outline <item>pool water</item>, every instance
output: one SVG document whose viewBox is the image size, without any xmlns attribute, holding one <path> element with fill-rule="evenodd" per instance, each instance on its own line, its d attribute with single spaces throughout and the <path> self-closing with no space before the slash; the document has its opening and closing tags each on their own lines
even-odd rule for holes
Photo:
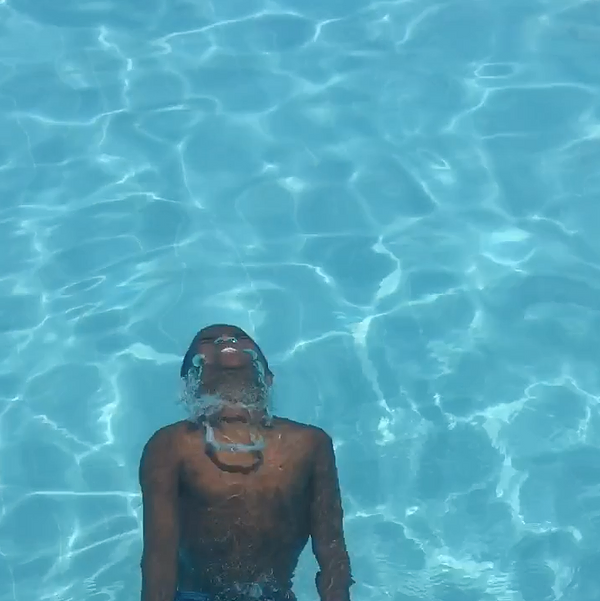
<svg viewBox="0 0 600 601">
<path fill-rule="evenodd" d="M 177 402 L 179 361 L 197 329 L 212 322 L 234 322 L 256 335 L 275 372 L 277 414 L 323 426 L 335 440 L 346 515 L 346 534 L 355 572 L 354 601 L 596 601 L 600 596 L 600 378 L 598 366 L 600 327 L 600 4 L 593 0 L 221 0 L 0 0 L 0 510 L 0 601 L 128 601 L 139 598 L 140 502 L 137 471 L 141 448 L 154 429 L 184 416 Z M 307 551 L 296 574 L 299 601 L 315 600 L 314 561 Z"/>
</svg>

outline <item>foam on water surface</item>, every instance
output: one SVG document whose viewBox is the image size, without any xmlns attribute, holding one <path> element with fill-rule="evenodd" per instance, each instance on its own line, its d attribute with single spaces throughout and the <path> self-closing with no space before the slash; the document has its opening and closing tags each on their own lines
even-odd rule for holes
<svg viewBox="0 0 600 601">
<path fill-rule="evenodd" d="M 216 3 L 179 0 L 74 1 L 2 0 L 0 9 L 0 357 L 0 601 L 133 599 L 139 594 L 140 514 L 137 467 L 142 446 L 154 429 L 184 416 L 177 400 L 179 361 L 194 332 L 209 322 L 236 322 L 257 336 L 270 359 L 279 391 L 275 412 L 324 427 L 335 440 L 346 512 L 346 531 L 356 579 L 354 600 L 594 601 L 599 598 L 600 423 L 597 351 L 600 338 L 599 211 L 600 177 L 600 9 L 597 1 L 519 0 L 488 1 L 230 0 Z M 296 589 L 301 601 L 314 599 L 314 560 L 306 553 L 297 572 Z"/>
</svg>

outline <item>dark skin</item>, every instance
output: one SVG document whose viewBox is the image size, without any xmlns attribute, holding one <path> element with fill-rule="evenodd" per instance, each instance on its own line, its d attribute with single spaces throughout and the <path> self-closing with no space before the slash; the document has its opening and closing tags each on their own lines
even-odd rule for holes
<svg viewBox="0 0 600 601">
<path fill-rule="evenodd" d="M 248 453 L 218 451 L 206 445 L 204 426 L 186 420 L 163 428 L 154 434 L 145 446 L 140 467 L 144 514 L 144 546 L 142 562 L 142 601 L 174 601 L 176 590 L 205 592 L 218 599 L 244 601 L 250 597 L 231 592 L 237 584 L 264 583 L 280 592 L 267 595 L 262 599 L 295 600 L 290 588 L 299 557 L 309 538 L 320 569 L 316 581 L 321 601 L 348 601 L 351 577 L 343 530 L 343 512 L 332 440 L 322 429 L 275 417 L 270 427 L 259 427 L 266 444 L 264 451 Z M 197 349 L 206 357 L 206 387 L 218 390 L 218 370 L 237 370 L 235 377 L 253 366 L 242 353 L 219 356 L 214 340 L 221 336 L 236 335 L 235 349 L 254 348 L 254 343 L 240 331 L 221 327 L 209 332 Z M 218 439 L 249 443 L 250 426 L 245 416 L 232 408 L 223 414 L 215 429 Z M 267 370 L 267 383 L 271 383 L 272 375 Z"/>
</svg>

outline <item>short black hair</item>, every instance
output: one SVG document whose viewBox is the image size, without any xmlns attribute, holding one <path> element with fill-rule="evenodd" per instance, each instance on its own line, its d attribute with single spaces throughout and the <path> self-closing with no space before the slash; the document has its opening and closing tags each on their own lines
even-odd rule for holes
<svg viewBox="0 0 600 601">
<path fill-rule="evenodd" d="M 266 357 L 254 339 L 250 336 L 240 327 L 228 324 L 211 324 L 198 331 L 194 337 L 184 356 L 180 371 L 180 378 L 186 378 L 189 371 L 193 365 L 193 359 L 197 352 L 198 345 L 203 333 L 209 328 L 222 327 L 230 328 L 238 331 L 251 339 L 256 347 L 256 350 L 265 368 L 265 372 L 270 375 L 273 375 L 268 365 Z"/>
</svg>

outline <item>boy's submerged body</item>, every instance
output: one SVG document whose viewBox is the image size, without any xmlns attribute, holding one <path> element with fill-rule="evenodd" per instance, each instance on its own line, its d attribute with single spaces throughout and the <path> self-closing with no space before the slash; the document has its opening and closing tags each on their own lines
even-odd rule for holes
<svg viewBox="0 0 600 601">
<path fill-rule="evenodd" d="M 285 601 L 295 599 L 291 589 L 294 570 L 309 537 L 320 568 L 317 583 L 321 601 L 347 601 L 352 580 L 343 534 L 343 515 L 333 446 L 328 435 L 320 429 L 283 419 L 268 417 L 266 402 L 273 376 L 259 348 L 244 332 L 231 326 L 212 326 L 199 332 L 184 360 L 182 374 L 202 394 L 224 401 L 194 420 L 177 423 L 157 431 L 144 448 L 140 471 L 144 508 L 144 550 L 142 562 L 142 601 L 167 601 L 191 599 L 222 601 Z"/>
</svg>

